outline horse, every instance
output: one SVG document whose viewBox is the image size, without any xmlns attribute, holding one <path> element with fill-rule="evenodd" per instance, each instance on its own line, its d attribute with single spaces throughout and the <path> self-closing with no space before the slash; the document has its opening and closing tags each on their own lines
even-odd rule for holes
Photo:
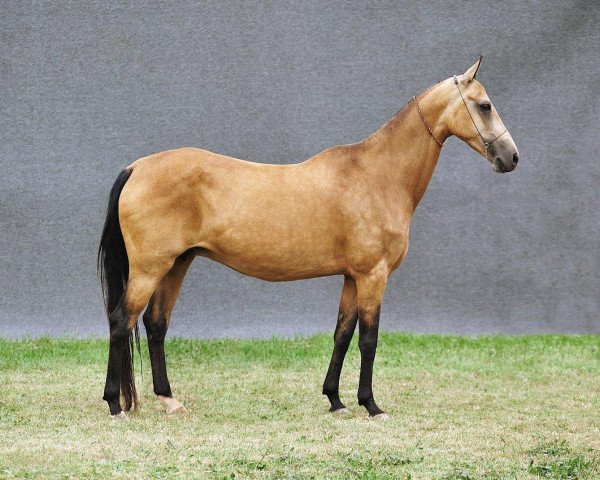
<svg viewBox="0 0 600 480">
<path fill-rule="evenodd" d="M 134 338 L 139 342 L 138 319 L 144 308 L 143 321 L 147 334 L 154 392 L 168 414 L 187 412 L 184 406 L 173 397 L 166 368 L 164 341 L 185 274 L 195 257 L 202 256 L 221 263 L 245 275 L 273 282 L 339 275 L 344 277 L 331 358 L 321 392 L 329 398 L 331 412 L 344 414 L 350 412 L 339 397 L 339 380 L 345 355 L 358 322 L 361 360 L 357 403 L 366 409 L 370 418 L 389 418 L 375 402 L 372 388 L 373 366 L 377 348 L 380 308 L 389 275 L 400 265 L 408 252 L 411 218 L 427 187 L 445 140 L 453 134 L 487 159 L 496 173 L 514 171 L 519 159 L 518 149 L 477 77 L 482 57 L 464 73 L 441 81 L 415 96 L 383 126 L 359 143 L 331 147 L 301 163 L 281 165 L 250 162 L 195 148 L 181 148 L 142 157 L 120 172 L 111 190 L 97 259 L 110 332 L 108 364 L 103 397 L 113 418 L 127 418 L 125 412 L 138 405 L 133 368 Z M 125 402 L 122 410 L 120 392 Z"/>
</svg>

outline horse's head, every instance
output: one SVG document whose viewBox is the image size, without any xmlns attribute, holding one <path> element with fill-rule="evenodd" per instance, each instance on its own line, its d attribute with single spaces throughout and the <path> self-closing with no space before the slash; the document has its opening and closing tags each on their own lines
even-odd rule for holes
<svg viewBox="0 0 600 480">
<path fill-rule="evenodd" d="M 518 150 L 510 134 L 504 125 L 498 113 L 489 98 L 483 86 L 475 78 L 483 57 L 481 58 L 462 75 L 456 76 L 452 80 L 454 92 L 446 110 L 448 131 L 463 140 L 476 151 L 486 157 L 492 164 L 494 171 L 502 173 L 509 172 L 515 169 L 519 159 Z"/>
</svg>

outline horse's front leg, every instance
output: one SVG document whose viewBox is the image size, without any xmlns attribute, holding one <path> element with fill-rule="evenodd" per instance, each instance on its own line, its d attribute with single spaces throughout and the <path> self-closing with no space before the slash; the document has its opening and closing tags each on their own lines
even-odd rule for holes
<svg viewBox="0 0 600 480">
<path fill-rule="evenodd" d="M 347 413 L 349 412 L 339 398 L 339 381 L 344 359 L 355 329 L 358 317 L 357 299 L 356 290 L 356 284 L 353 278 L 346 276 L 341 297 L 337 324 L 334 335 L 334 347 L 333 352 L 327 373 L 323 386 L 323 394 L 328 396 L 331 405 L 330 412 Z"/>
<path fill-rule="evenodd" d="M 376 405 L 373 395 L 372 385 L 373 365 L 377 346 L 379 321 L 381 304 L 387 281 L 389 271 L 384 267 L 375 269 L 368 275 L 356 278 L 357 290 L 359 325 L 359 347 L 361 354 L 361 367 L 358 392 L 358 403 L 366 408 L 371 417 L 388 418 L 386 414 Z"/>
</svg>

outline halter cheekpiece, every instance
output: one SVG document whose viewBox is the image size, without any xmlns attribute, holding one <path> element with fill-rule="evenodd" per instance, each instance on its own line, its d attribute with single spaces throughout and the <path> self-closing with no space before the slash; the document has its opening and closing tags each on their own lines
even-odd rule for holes
<svg viewBox="0 0 600 480">
<path fill-rule="evenodd" d="M 459 93 L 471 120 L 477 131 L 483 143 L 485 155 L 486 160 L 488 160 L 488 150 L 490 145 L 507 132 L 507 129 L 506 129 L 492 140 L 488 142 L 485 140 L 474 119 L 468 107 L 459 85 L 459 83 L 456 74 L 454 77 L 454 82 L 459 92 Z"/>
</svg>

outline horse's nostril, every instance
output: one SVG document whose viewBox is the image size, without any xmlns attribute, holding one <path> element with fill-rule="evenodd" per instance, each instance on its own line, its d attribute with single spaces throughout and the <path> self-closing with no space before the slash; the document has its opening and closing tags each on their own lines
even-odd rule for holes
<svg viewBox="0 0 600 480">
<path fill-rule="evenodd" d="M 518 153 L 514 153 L 513 158 L 513 163 L 516 165 L 517 164 L 519 160 L 519 156 Z"/>
</svg>

